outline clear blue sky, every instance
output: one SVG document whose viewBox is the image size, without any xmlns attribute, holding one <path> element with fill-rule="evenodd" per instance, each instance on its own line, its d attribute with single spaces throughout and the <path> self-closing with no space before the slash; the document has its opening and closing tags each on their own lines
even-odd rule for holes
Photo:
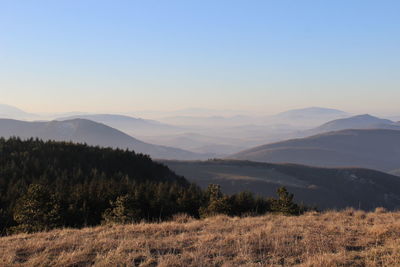
<svg viewBox="0 0 400 267">
<path fill-rule="evenodd" d="M 84 0 L 30 1 L 0 0 L 0 103 L 11 104 L 32 112 L 73 110 L 126 112 L 137 110 L 168 110 L 192 107 L 249 110 L 272 112 L 293 108 L 311 106 L 323 106 L 355 111 L 400 112 L 400 1 L 366 0 L 305 1 L 301 0 L 249 1 L 188 1 L 152 1 Z"/>
</svg>

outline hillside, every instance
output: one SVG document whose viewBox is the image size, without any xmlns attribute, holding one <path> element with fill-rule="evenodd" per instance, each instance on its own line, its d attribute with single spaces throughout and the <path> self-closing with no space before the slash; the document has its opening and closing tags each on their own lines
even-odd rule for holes
<svg viewBox="0 0 400 267">
<path fill-rule="evenodd" d="M 232 216 L 241 216 L 245 214 L 261 215 L 270 212 L 281 212 L 288 215 L 300 215 L 308 208 L 293 202 L 293 195 L 283 187 L 276 191 L 278 198 L 268 198 L 256 197 L 248 192 L 227 195 L 222 192 L 219 185 L 211 185 L 204 191 L 194 184 L 190 184 L 186 179 L 176 174 L 163 164 L 154 162 L 147 156 L 129 151 L 90 147 L 86 145 L 51 141 L 10 139 L 6 140 L 0 138 L 0 236 L 23 232 L 37 232 L 56 228 L 69 227 L 79 228 L 91 225 L 123 223 L 164 221 L 179 213 L 185 213 L 196 218 L 212 216 L 216 214 L 224 214 Z"/>
<path fill-rule="evenodd" d="M 57 227 L 78 227 L 100 224 L 106 211 L 118 197 L 123 197 L 129 193 L 135 201 L 133 220 L 154 219 L 159 220 L 181 210 L 191 214 L 191 206 L 186 203 L 184 208 L 182 198 L 178 204 L 176 198 L 181 198 L 183 194 L 190 194 L 193 198 L 199 190 L 182 177 L 177 175 L 164 165 L 154 162 L 147 156 L 128 151 L 108 149 L 68 143 L 46 142 L 35 140 L 22 141 L 18 139 L 0 140 L 0 235 L 11 232 L 26 231 L 30 232 Z"/>
<path fill-rule="evenodd" d="M 309 205 L 314 205 L 321 209 L 327 209 L 351 207 L 369 210 L 382 206 L 391 209 L 400 209 L 400 181 L 399 177 L 372 170 L 351 168 L 342 169 L 336 168 L 320 168 L 289 164 L 273 164 L 231 160 L 188 161 L 166 161 L 162 162 L 179 175 L 183 175 L 190 181 L 204 187 L 211 183 L 221 184 L 223 191 L 229 194 L 247 190 L 263 196 L 272 197 L 278 187 L 285 186 L 289 191 L 294 193 L 296 202 L 303 202 Z"/>
<path fill-rule="evenodd" d="M 296 217 L 270 215 L 258 217 L 234 218 L 223 216 L 214 217 L 203 220 L 192 220 L 182 217 L 170 222 L 147 224 L 120 225 L 111 227 L 107 226 L 77 230 L 66 229 L 34 234 L 23 234 L 0 238 L 0 265 L 25 267 L 32 266 L 152 266 L 166 267 L 171 266 L 295 266 L 374 266 L 391 267 L 400 265 L 400 212 L 386 212 L 380 209 L 375 212 L 367 213 L 361 211 L 347 210 L 341 212 L 311 213 Z"/>
<path fill-rule="evenodd" d="M 209 155 L 199 154 L 175 148 L 151 144 L 143 142 L 107 125 L 84 119 L 77 119 L 61 121 L 31 122 L 6 119 L 0 119 L 0 137 L 7 138 L 13 136 L 24 138 L 37 137 L 44 140 L 69 141 L 91 145 L 134 150 L 135 152 L 147 154 L 154 158 L 171 159 L 206 159 Z"/>
<path fill-rule="evenodd" d="M 358 167 L 388 171 L 399 169 L 400 163 L 400 131 L 395 130 L 375 129 L 369 130 L 346 130 L 326 133 L 305 138 L 289 140 L 260 146 L 240 152 L 228 157 L 234 159 L 278 163 L 292 163 L 316 166 L 329 167 Z"/>
</svg>

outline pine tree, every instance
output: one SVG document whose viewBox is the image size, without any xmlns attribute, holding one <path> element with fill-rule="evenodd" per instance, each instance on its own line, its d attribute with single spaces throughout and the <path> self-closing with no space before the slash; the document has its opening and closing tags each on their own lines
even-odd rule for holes
<svg viewBox="0 0 400 267">
<path fill-rule="evenodd" d="M 60 215 L 61 211 L 59 202 L 54 195 L 47 190 L 45 186 L 38 184 L 31 184 L 25 194 L 18 200 L 14 211 L 13 218 L 18 225 L 10 230 L 14 232 L 28 232 L 45 231 L 60 226 Z"/>
<path fill-rule="evenodd" d="M 246 192 L 241 192 L 232 196 L 231 199 L 232 204 L 234 213 L 234 215 L 242 216 L 242 215 L 254 213 L 258 210 L 256 210 L 256 205 L 254 197 L 252 193 L 248 192 L 244 191 Z"/>
<path fill-rule="evenodd" d="M 272 205 L 272 210 L 276 212 L 278 212 L 289 215 L 299 215 L 300 211 L 299 206 L 293 202 L 294 195 L 288 192 L 286 188 L 285 187 L 281 187 L 277 189 L 277 191 L 278 199 L 272 200 L 273 204 Z"/>
<path fill-rule="evenodd" d="M 208 205 L 205 207 L 201 207 L 199 211 L 201 217 L 205 217 L 212 216 L 219 214 L 222 214 L 231 215 L 232 211 L 232 206 L 230 202 L 230 198 L 222 193 L 220 185 L 212 184 L 210 184 L 206 192 L 206 196 L 208 197 Z"/>
<path fill-rule="evenodd" d="M 123 195 L 125 196 L 120 196 L 113 202 L 111 202 L 111 208 L 107 209 L 103 214 L 104 223 L 109 224 L 122 224 L 133 223 L 138 221 L 142 218 L 141 211 L 137 204 L 137 203 L 133 197 L 129 195 Z"/>
</svg>

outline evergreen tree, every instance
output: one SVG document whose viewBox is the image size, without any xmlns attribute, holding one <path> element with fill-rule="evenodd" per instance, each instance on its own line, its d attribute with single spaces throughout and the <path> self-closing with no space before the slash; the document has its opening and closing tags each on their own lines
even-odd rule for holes
<svg viewBox="0 0 400 267">
<path fill-rule="evenodd" d="M 248 192 L 244 191 L 246 192 L 241 192 L 232 196 L 231 199 L 234 215 L 241 216 L 246 214 L 250 214 L 258 212 L 257 211 L 257 207 L 253 194 L 250 192 Z"/>
<path fill-rule="evenodd" d="M 29 190 L 18 200 L 14 211 L 13 218 L 19 225 L 11 229 L 17 232 L 27 232 L 44 231 L 60 226 L 60 207 L 59 202 L 43 185 L 37 184 L 31 184 L 28 189 Z"/>
<path fill-rule="evenodd" d="M 222 214 L 231 215 L 232 211 L 232 206 L 230 202 L 230 198 L 222 193 L 220 185 L 212 184 L 210 184 L 207 189 L 206 194 L 207 200 L 207 206 L 203 207 L 200 208 L 199 212 L 201 217 L 205 217 L 212 216 L 219 214 Z"/>
<path fill-rule="evenodd" d="M 281 187 L 277 189 L 277 191 L 278 199 L 273 199 L 272 202 L 272 211 L 277 212 L 279 212 L 288 215 L 299 215 L 300 211 L 299 206 L 293 202 L 294 195 L 288 192 L 286 188 L 285 187 Z"/>
</svg>

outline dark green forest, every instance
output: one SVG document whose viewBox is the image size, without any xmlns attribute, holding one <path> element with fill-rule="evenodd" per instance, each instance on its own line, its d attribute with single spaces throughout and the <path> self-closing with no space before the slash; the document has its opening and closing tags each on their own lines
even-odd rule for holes
<svg viewBox="0 0 400 267">
<path fill-rule="evenodd" d="M 42 141 L 37 139 L 21 140 L 17 138 L 4 139 L 0 138 L 0 235 L 21 232 L 43 231 L 59 227 L 81 227 L 98 225 L 104 223 L 130 223 L 142 221 L 159 221 L 168 219 L 177 214 L 184 213 L 197 218 L 220 214 L 236 216 L 263 214 L 267 212 L 282 212 L 286 214 L 299 214 L 306 208 L 296 205 L 293 201 L 293 195 L 287 192 L 285 188 L 278 189 L 278 199 L 256 197 L 248 192 L 225 196 L 218 185 L 210 185 L 207 189 L 203 190 L 174 173 L 164 165 L 153 161 L 149 156 L 125 150 L 95 147 L 64 142 Z"/>
</svg>

